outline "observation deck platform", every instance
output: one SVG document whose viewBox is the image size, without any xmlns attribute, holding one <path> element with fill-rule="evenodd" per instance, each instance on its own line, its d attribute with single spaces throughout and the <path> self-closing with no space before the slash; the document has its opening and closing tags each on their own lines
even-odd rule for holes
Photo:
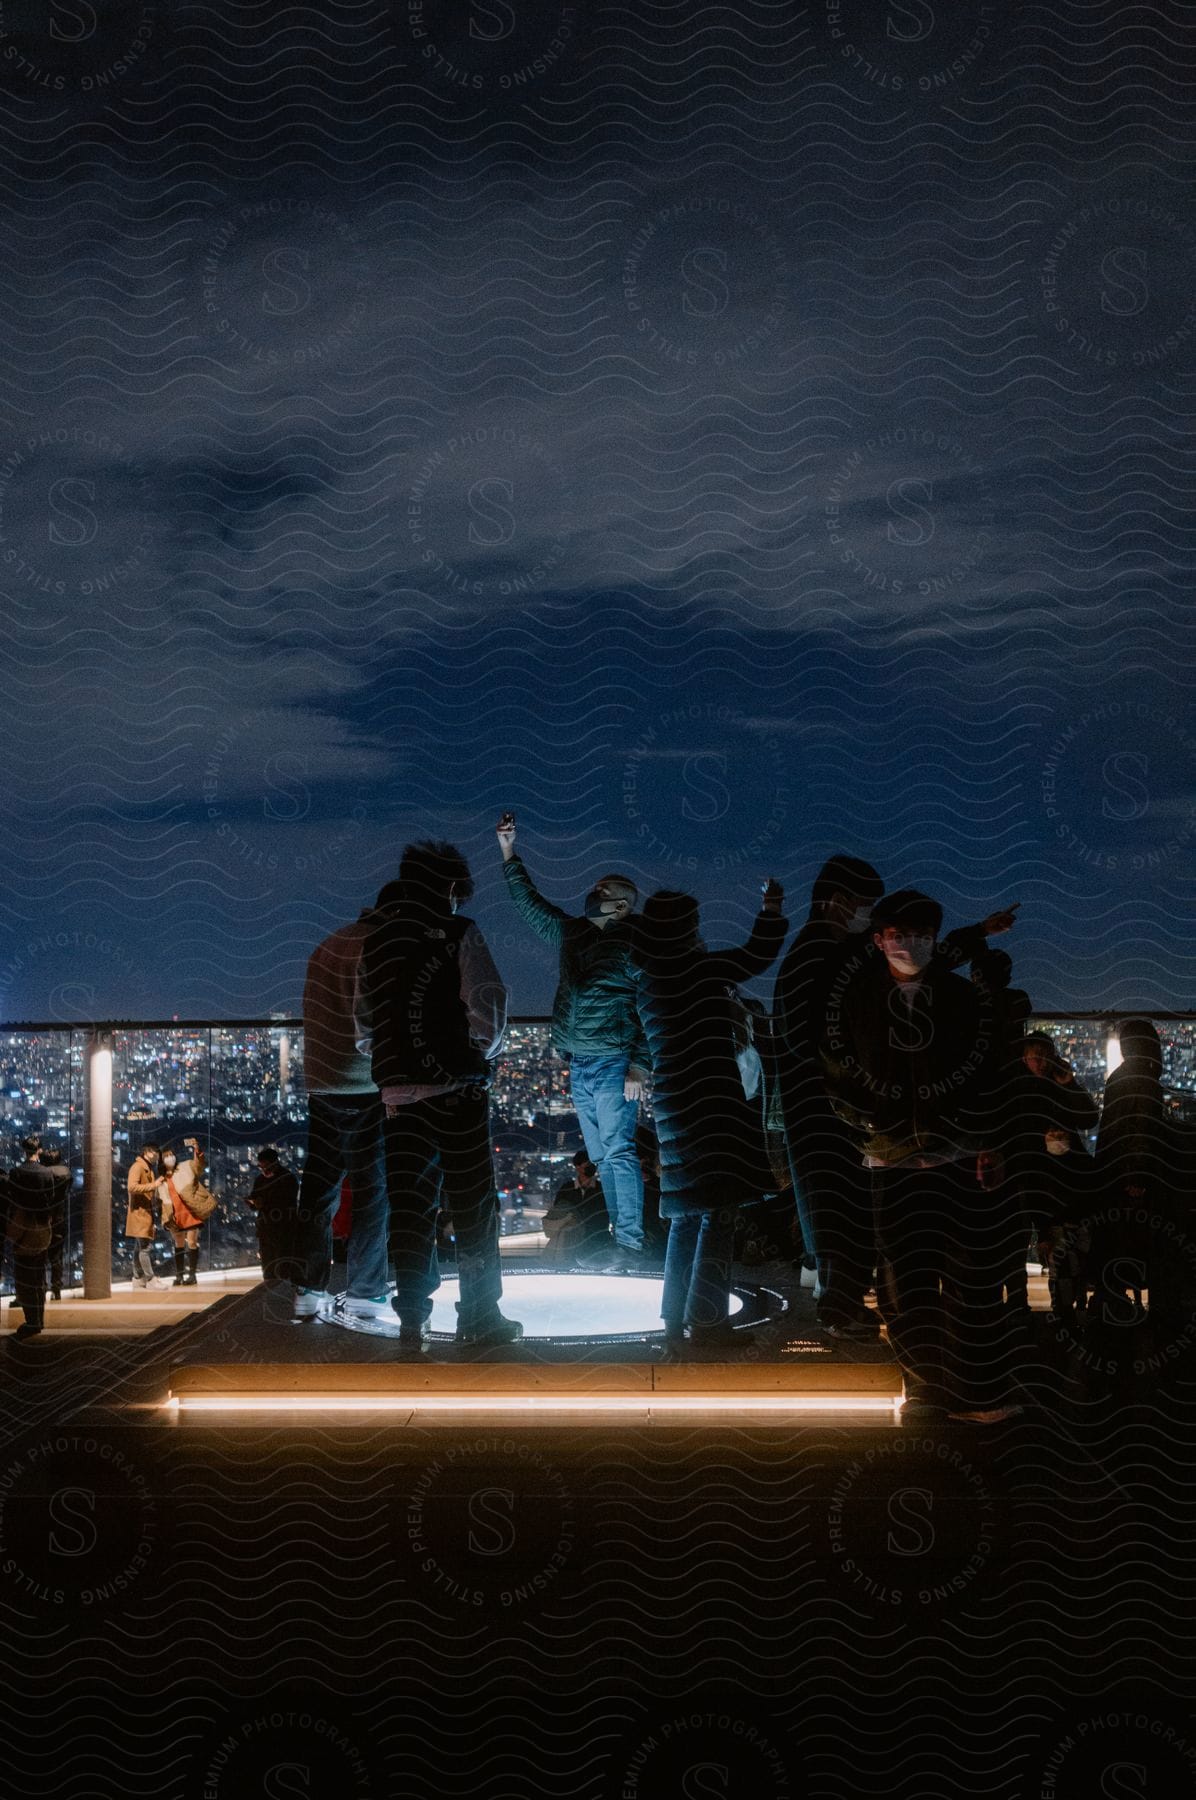
<svg viewBox="0 0 1196 1800">
<path fill-rule="evenodd" d="M 680 1362 L 667 1358 L 659 1325 L 659 1275 L 609 1276 L 507 1264 L 504 1269 L 504 1312 L 525 1322 L 525 1337 L 508 1347 L 481 1351 L 458 1346 L 451 1337 L 455 1280 L 450 1274 L 438 1295 L 428 1355 L 417 1358 L 400 1350 L 396 1340 L 355 1333 L 320 1320 L 297 1324 L 291 1318 L 289 1291 L 260 1285 L 215 1309 L 188 1332 L 184 1358 L 170 1367 L 164 1405 L 179 1423 L 279 1424 L 281 1415 L 304 1415 L 320 1426 L 372 1420 L 392 1426 L 507 1424 L 577 1427 L 594 1424 L 778 1424 L 797 1414 L 855 1415 L 877 1426 L 895 1422 L 901 1377 L 886 1344 L 836 1341 L 816 1328 L 812 1298 L 791 1268 L 773 1265 L 735 1286 L 736 1341 L 730 1350 L 693 1352 Z"/>
</svg>

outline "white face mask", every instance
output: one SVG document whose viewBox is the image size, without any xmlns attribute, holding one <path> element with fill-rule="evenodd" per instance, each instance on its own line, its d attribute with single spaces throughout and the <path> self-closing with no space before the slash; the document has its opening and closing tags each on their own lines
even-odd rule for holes
<svg viewBox="0 0 1196 1800">
<path fill-rule="evenodd" d="M 865 905 L 856 909 L 854 913 L 846 920 L 845 929 L 849 934 L 856 935 L 864 933 L 869 929 L 871 922 L 871 909 Z"/>
<path fill-rule="evenodd" d="M 926 969 L 933 955 L 934 943 L 933 938 L 920 938 L 908 942 L 903 946 L 885 947 L 884 954 L 890 966 L 904 974 L 914 974 Z"/>
</svg>

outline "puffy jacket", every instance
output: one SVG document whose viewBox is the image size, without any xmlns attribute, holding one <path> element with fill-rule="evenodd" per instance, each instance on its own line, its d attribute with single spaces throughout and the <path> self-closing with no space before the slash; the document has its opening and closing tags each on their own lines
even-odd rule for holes
<svg viewBox="0 0 1196 1800">
<path fill-rule="evenodd" d="M 830 1101 L 865 1156 L 890 1166 L 920 1155 L 956 1159 L 980 1150 L 1002 1148 L 1004 1117 L 1001 1102 L 1001 1051 L 990 1011 L 973 984 L 936 963 L 926 970 L 911 1011 L 882 956 L 864 950 L 844 963 L 827 1001 L 827 1024 L 822 1053 Z"/>
<path fill-rule="evenodd" d="M 653 1104 L 661 1174 L 660 1216 L 668 1218 L 757 1199 L 773 1185 L 764 1143 L 761 1107 L 745 1097 L 736 1050 L 737 984 L 761 974 L 778 956 L 788 928 L 786 919 L 760 912 L 748 942 L 739 949 L 715 953 L 698 944 L 670 952 L 641 920 L 632 938 L 632 964 L 636 973 L 638 1006 L 652 1054 L 654 1071 Z"/>
<path fill-rule="evenodd" d="M 602 928 L 583 916 L 568 915 L 539 894 L 520 858 L 516 855 L 503 865 L 507 886 L 518 912 L 543 940 L 560 950 L 559 979 L 553 1008 L 552 1042 L 562 1055 L 621 1056 L 646 1069 L 650 1067 L 648 1047 L 636 1014 L 635 983 L 629 960 L 633 926 L 629 920 Z"/>
</svg>

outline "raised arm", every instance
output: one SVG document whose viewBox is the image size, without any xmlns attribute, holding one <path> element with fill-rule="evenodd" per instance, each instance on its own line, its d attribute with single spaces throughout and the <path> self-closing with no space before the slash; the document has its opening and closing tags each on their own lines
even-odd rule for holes
<svg viewBox="0 0 1196 1800">
<path fill-rule="evenodd" d="M 711 967 L 716 967 L 720 977 L 737 984 L 752 979 L 765 971 L 776 960 L 789 929 L 789 921 L 782 916 L 762 913 L 757 915 L 750 936 L 744 945 L 737 949 L 711 953 Z"/>
<path fill-rule="evenodd" d="M 515 827 L 513 814 L 505 813 L 498 823 L 497 832 L 508 890 L 521 916 L 544 941 L 558 948 L 562 943 L 569 916 L 542 896 L 536 888 L 514 848 Z"/>
<path fill-rule="evenodd" d="M 986 948 L 988 938 L 1005 933 L 1014 926 L 1021 902 L 1016 902 L 1001 908 L 978 923 L 954 929 L 939 941 L 938 955 L 949 968 L 956 969 L 982 955 Z"/>
<path fill-rule="evenodd" d="M 776 960 L 789 928 L 788 922 L 781 912 L 783 892 L 780 884 L 770 879 L 765 885 L 763 900 L 747 942 L 738 949 L 712 953 L 708 966 L 722 979 L 736 983 L 749 980 L 762 973 Z"/>
</svg>

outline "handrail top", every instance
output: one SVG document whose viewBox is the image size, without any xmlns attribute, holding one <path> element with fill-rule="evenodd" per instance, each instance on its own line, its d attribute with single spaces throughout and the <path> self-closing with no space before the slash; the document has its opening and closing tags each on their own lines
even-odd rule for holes
<svg viewBox="0 0 1196 1800">
<path fill-rule="evenodd" d="M 89 1034 L 101 1031 L 123 1031 L 146 1030 L 165 1031 L 303 1028 L 302 1016 L 265 1018 L 145 1020 L 109 1018 L 92 1021 L 25 1021 L 0 1022 L 0 1032 Z M 1031 1019 L 1064 1022 L 1112 1022 L 1128 1018 L 1144 1018 L 1172 1022 L 1196 1021 L 1196 1010 L 1159 1010 L 1144 1007 L 1083 1011 L 1039 1009 L 1030 1014 Z M 509 1016 L 509 1025 L 550 1025 L 552 1016 L 545 1014 L 518 1014 Z"/>
</svg>

